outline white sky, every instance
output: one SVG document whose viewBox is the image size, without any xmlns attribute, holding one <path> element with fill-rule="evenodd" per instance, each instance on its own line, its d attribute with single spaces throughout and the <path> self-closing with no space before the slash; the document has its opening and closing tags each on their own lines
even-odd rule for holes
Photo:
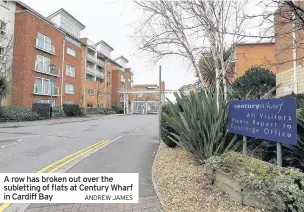
<svg viewBox="0 0 304 212">
<path fill-rule="evenodd" d="M 158 66 L 162 64 L 162 79 L 166 84 L 166 88 L 171 89 L 177 89 L 186 84 L 192 83 L 195 81 L 194 72 L 189 69 L 188 65 L 179 58 L 172 57 L 164 59 L 157 64 L 153 64 L 151 55 L 139 51 L 137 47 L 138 41 L 133 37 L 135 33 L 134 29 L 138 24 L 141 19 L 141 11 L 136 8 L 132 0 L 89 0 L 85 1 L 81 0 L 21 0 L 46 17 L 61 8 L 65 9 L 86 26 L 86 29 L 82 31 L 81 36 L 83 37 L 87 37 L 94 42 L 97 42 L 101 40 L 105 41 L 114 48 L 114 50 L 111 55 L 113 59 L 121 55 L 125 56 L 129 61 L 128 67 L 131 67 L 134 74 L 134 84 L 158 84 Z"/>
</svg>

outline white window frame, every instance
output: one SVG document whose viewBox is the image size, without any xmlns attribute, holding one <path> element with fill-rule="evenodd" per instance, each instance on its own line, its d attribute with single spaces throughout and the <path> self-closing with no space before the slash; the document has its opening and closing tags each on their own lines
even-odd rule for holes
<svg viewBox="0 0 304 212">
<path fill-rule="evenodd" d="M 52 44 L 52 40 L 51 38 L 47 36 L 42 33 L 38 32 L 37 38 L 36 45 L 38 48 L 48 52 L 52 54 L 55 54 L 55 48 Z"/>
<path fill-rule="evenodd" d="M 0 20 L 0 36 L 4 36 L 4 38 L 7 34 L 6 30 L 7 26 L 7 23 L 3 21 Z"/>
<path fill-rule="evenodd" d="M 67 54 L 72 55 L 70 56 L 76 57 L 76 50 L 75 50 L 71 48 L 67 47 Z"/>
<path fill-rule="evenodd" d="M 66 65 L 66 75 L 71 77 L 75 78 L 76 74 L 76 72 L 75 67 L 70 65 Z"/>
<path fill-rule="evenodd" d="M 50 103 L 52 107 L 55 107 L 56 105 L 56 101 L 54 100 L 47 100 L 35 99 L 34 102 L 37 103 Z"/>
<path fill-rule="evenodd" d="M 36 77 L 34 85 L 34 89 L 33 93 L 36 94 L 46 95 L 50 95 L 51 93 L 51 88 L 52 84 L 50 79 L 40 78 L 41 77 Z M 36 80 L 38 79 L 42 80 L 41 87 L 41 92 L 36 92 L 35 90 L 36 84 Z M 48 90 L 47 92 L 43 89 L 45 88 L 44 85 L 46 83 L 50 84 L 48 86 Z M 54 86 L 54 91 L 55 89 L 55 83 L 53 84 Z"/>
<path fill-rule="evenodd" d="M 98 91 L 98 96 L 100 97 L 104 96 L 102 94 L 102 91 Z"/>
<path fill-rule="evenodd" d="M 65 86 L 65 94 L 74 94 L 75 92 L 75 85 L 71 83 L 66 83 Z M 69 86 L 71 86 L 72 84 L 73 89 L 69 88 Z"/>
<path fill-rule="evenodd" d="M 36 55 L 36 60 L 35 69 L 37 72 L 50 74 L 50 69 L 51 59 L 47 57 L 43 56 L 39 54 Z M 42 61 L 42 70 L 40 70 L 38 60 L 39 57 Z"/>
<path fill-rule="evenodd" d="M 88 94 L 90 95 L 94 95 L 94 90 L 92 89 L 88 89 Z M 90 92 L 91 91 L 93 92 Z"/>
<path fill-rule="evenodd" d="M 78 38 L 80 37 L 80 32 L 79 28 L 74 25 L 66 19 L 61 16 L 61 18 L 60 22 L 63 27 L 64 28 L 74 36 Z"/>
</svg>

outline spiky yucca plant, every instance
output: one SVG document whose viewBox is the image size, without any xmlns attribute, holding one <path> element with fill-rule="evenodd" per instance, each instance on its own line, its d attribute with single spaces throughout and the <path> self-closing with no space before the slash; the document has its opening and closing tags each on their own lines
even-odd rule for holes
<svg viewBox="0 0 304 212">
<path fill-rule="evenodd" d="M 169 126 L 180 134 L 171 133 L 170 139 L 183 148 L 193 153 L 198 159 L 202 161 L 214 155 L 218 155 L 229 150 L 233 150 L 237 148 L 240 143 L 237 139 L 237 135 L 232 135 L 227 131 L 228 117 L 228 106 L 224 99 L 222 92 L 219 96 L 219 104 L 217 109 L 217 101 L 214 87 L 199 93 L 191 92 L 189 96 L 181 91 L 180 94 L 175 93 L 177 104 L 173 104 L 170 100 L 168 106 L 169 107 L 170 115 L 164 114 L 165 119 Z"/>
</svg>

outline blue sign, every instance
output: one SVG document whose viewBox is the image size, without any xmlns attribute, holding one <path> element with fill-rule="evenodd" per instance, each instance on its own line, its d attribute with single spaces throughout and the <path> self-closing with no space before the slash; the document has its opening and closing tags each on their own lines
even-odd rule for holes
<svg viewBox="0 0 304 212">
<path fill-rule="evenodd" d="M 297 141 L 297 131 L 296 108 L 296 102 L 295 98 L 278 98 L 276 99 L 268 99 L 246 100 L 234 100 L 229 102 L 229 122 L 228 131 L 232 133 L 257 138 L 283 143 L 287 144 L 296 145 Z"/>
</svg>

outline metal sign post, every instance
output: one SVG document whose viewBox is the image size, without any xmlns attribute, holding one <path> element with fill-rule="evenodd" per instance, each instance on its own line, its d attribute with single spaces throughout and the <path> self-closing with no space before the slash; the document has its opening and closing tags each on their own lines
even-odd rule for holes
<svg viewBox="0 0 304 212">
<path fill-rule="evenodd" d="M 246 155 L 247 153 L 247 137 L 245 136 L 243 136 L 243 154 Z"/>
<path fill-rule="evenodd" d="M 277 143 L 277 165 L 281 167 L 282 167 L 282 144 L 278 142 Z"/>
</svg>

